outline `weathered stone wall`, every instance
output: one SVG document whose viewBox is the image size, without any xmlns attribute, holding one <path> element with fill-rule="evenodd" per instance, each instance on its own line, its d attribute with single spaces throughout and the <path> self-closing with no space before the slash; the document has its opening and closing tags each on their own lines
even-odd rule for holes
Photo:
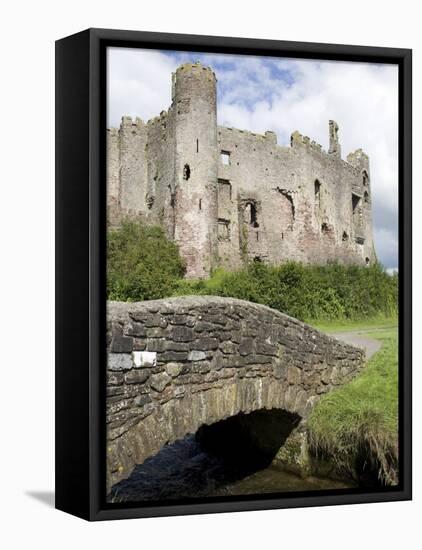
<svg viewBox="0 0 422 550">
<path fill-rule="evenodd" d="M 242 412 L 278 408 L 305 418 L 321 394 L 351 379 L 363 364 L 363 351 L 329 337 L 307 325 L 267 307 L 231 298 L 211 297 L 182 297 L 162 300 L 133 303 L 109 302 L 108 307 L 107 423 L 107 454 L 108 487 L 128 476 L 135 465 L 158 452 L 163 445 L 196 432 L 201 425 L 208 425 Z"/>
<path fill-rule="evenodd" d="M 232 269 L 240 267 L 246 260 L 255 259 L 275 264 L 289 260 L 321 264 L 332 261 L 369 265 L 376 260 L 373 244 L 370 173 L 368 157 L 361 149 L 349 154 L 346 161 L 342 159 L 337 123 L 329 121 L 329 151 L 324 151 L 321 146 L 298 132 L 292 134 L 290 147 L 279 147 L 275 133 L 269 131 L 262 135 L 246 131 L 217 126 L 216 78 L 212 70 L 199 64 L 183 64 L 172 76 L 172 106 L 147 123 L 124 116 L 120 130 L 110 129 L 108 136 L 108 190 L 109 222 L 115 226 L 123 216 L 141 216 L 151 223 L 163 225 L 168 236 L 176 240 L 187 266 L 187 277 L 207 277 L 212 269 L 219 265 Z"/>
</svg>

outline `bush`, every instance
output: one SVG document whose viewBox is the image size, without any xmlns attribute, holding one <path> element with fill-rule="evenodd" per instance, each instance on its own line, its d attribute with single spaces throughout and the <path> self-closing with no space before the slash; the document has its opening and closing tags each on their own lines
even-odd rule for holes
<svg viewBox="0 0 422 550">
<path fill-rule="evenodd" d="M 304 321 L 372 318 L 377 316 L 392 317 L 397 314 L 398 300 L 398 275 L 389 276 L 380 264 L 367 267 L 332 264 L 323 266 L 308 266 L 290 262 L 277 267 L 270 266 L 260 263 L 252 263 L 242 270 L 235 272 L 216 271 L 209 280 L 200 282 L 191 282 L 183 290 L 196 294 L 212 294 L 238 298 L 260 303 L 281 311 Z"/>
<path fill-rule="evenodd" d="M 110 230 L 108 234 L 107 251 L 107 296 L 109 300 L 136 301 L 162 298 L 173 294 L 177 288 L 178 282 L 184 275 L 185 267 L 180 255 L 176 244 L 168 240 L 160 227 L 147 226 L 141 223 L 125 221 L 120 228 Z"/>
<path fill-rule="evenodd" d="M 380 263 L 369 267 L 332 264 L 321 266 L 311 266 L 290 262 L 277 267 L 254 261 L 239 271 L 227 272 L 222 269 L 216 269 L 208 280 L 184 280 L 185 267 L 176 244 L 167 239 L 162 229 L 133 222 L 125 222 L 120 229 L 110 230 L 108 238 L 108 273 L 107 284 L 108 298 L 114 300 L 132 301 L 154 299 L 177 295 L 215 295 L 238 298 L 263 304 L 305 321 L 359 320 L 377 317 L 392 317 L 397 314 L 398 302 L 398 275 L 389 276 Z"/>
</svg>

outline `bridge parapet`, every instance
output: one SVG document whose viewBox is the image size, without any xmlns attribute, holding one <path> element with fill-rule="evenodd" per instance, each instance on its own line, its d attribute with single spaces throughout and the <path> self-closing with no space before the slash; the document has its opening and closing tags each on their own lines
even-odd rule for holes
<svg viewBox="0 0 422 550">
<path fill-rule="evenodd" d="M 158 452 L 162 446 L 197 431 L 201 425 L 214 423 L 242 412 L 247 413 L 262 409 L 282 409 L 305 418 L 321 395 L 351 379 L 363 364 L 365 354 L 362 350 L 338 341 L 295 319 L 262 305 L 235 299 L 210 296 L 190 296 L 135 303 L 109 302 L 108 308 L 107 423 L 107 462 L 108 488 L 130 474 L 134 466 Z"/>
</svg>

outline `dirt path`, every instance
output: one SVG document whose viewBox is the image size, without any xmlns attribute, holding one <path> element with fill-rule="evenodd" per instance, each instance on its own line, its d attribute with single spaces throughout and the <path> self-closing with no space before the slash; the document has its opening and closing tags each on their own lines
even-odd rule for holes
<svg viewBox="0 0 422 550">
<path fill-rule="evenodd" d="M 379 350 L 381 346 L 381 342 L 377 340 L 362 335 L 362 331 L 357 330 L 355 331 L 332 333 L 330 335 L 346 343 L 366 349 L 366 360 L 370 359 L 374 353 L 375 353 Z"/>
</svg>

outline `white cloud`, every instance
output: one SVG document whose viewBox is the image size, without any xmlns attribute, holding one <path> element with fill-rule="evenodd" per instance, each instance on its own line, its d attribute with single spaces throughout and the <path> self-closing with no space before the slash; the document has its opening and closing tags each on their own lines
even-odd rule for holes
<svg viewBox="0 0 422 550">
<path fill-rule="evenodd" d="M 155 117 L 163 110 L 169 107 L 171 100 L 171 72 L 175 70 L 178 64 L 175 59 L 155 50 L 116 48 L 110 48 L 108 54 L 108 126 L 115 127 L 120 125 L 121 117 L 125 115 L 134 117 L 139 116 L 145 120 Z"/>
<path fill-rule="evenodd" d="M 398 137 L 398 74 L 396 66 L 359 63 L 334 62 L 178 52 L 162 52 L 145 50 L 112 48 L 109 53 L 109 124 L 117 126 L 122 115 L 140 116 L 144 119 L 150 119 L 171 104 L 171 86 L 170 75 L 181 62 L 199 60 L 213 67 L 218 79 L 218 116 L 220 124 L 260 132 L 271 129 L 277 133 L 280 145 L 288 145 L 291 132 L 297 130 L 322 144 L 324 148 L 328 148 L 328 119 L 335 119 L 339 125 L 343 159 L 349 152 L 362 147 L 370 157 L 374 218 L 374 236 L 378 256 L 387 267 L 397 267 Z"/>
</svg>

